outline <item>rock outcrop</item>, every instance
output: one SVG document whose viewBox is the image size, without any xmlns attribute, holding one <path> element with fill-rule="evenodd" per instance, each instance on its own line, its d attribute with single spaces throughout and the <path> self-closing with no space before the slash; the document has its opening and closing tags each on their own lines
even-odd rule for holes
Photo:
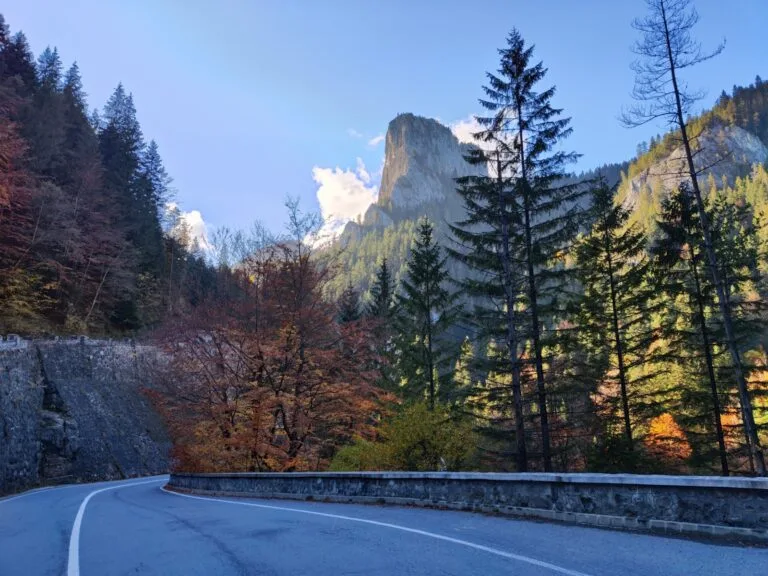
<svg viewBox="0 0 768 576">
<path fill-rule="evenodd" d="M 378 200 L 367 209 L 361 223 L 351 222 L 347 224 L 341 237 L 342 244 L 359 241 L 368 231 L 379 230 L 405 220 L 414 220 L 425 215 L 429 217 L 440 227 L 445 222 L 452 222 L 460 219 L 463 214 L 462 202 L 456 191 L 456 177 L 484 173 L 484 167 L 470 165 L 464 157 L 472 148 L 471 144 L 460 143 L 451 130 L 435 120 L 407 113 L 399 115 L 389 123 L 385 140 L 385 158 Z"/>
<path fill-rule="evenodd" d="M 754 164 L 768 161 L 768 148 L 758 137 L 738 126 L 724 125 L 718 122 L 705 129 L 698 139 L 699 148 L 693 160 L 700 173 L 699 182 L 703 183 L 711 175 L 719 187 L 724 179 L 731 185 L 735 178 L 747 174 Z M 687 176 L 687 165 L 683 148 L 680 146 L 672 151 L 668 156 L 632 178 L 625 196 L 625 202 L 630 206 L 635 204 L 639 195 L 645 190 L 655 190 L 668 191 L 676 189 L 682 181 L 691 179 Z"/>
<path fill-rule="evenodd" d="M 157 358 L 155 349 L 131 344 L 89 340 L 84 338 L 48 341 L 0 340 L 0 494 L 46 483 L 114 479 L 167 471 L 170 443 L 162 422 L 142 390 L 150 385 L 150 368 Z"/>
<path fill-rule="evenodd" d="M 390 122 L 386 135 L 385 159 L 379 196 L 378 205 L 388 208 L 391 213 L 410 212 L 425 204 L 452 202 L 456 195 L 456 177 L 482 173 L 482 168 L 467 164 L 465 157 L 472 145 L 460 143 L 451 130 L 435 120 L 402 113 Z"/>
</svg>

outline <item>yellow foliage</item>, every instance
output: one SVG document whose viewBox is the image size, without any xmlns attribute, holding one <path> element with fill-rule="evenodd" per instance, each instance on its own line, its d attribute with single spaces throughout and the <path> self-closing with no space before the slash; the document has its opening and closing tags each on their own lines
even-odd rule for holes
<svg viewBox="0 0 768 576">
<path fill-rule="evenodd" d="M 650 454 L 673 466 L 681 464 L 691 456 L 692 450 L 684 433 L 671 414 L 665 413 L 651 420 L 648 434 L 643 441 Z"/>
</svg>

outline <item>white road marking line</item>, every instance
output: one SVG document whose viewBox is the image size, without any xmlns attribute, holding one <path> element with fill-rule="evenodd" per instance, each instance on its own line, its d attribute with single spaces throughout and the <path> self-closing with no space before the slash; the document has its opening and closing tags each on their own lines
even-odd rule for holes
<svg viewBox="0 0 768 576">
<path fill-rule="evenodd" d="M 0 497 L 0 505 L 16 500 L 41 493 L 46 493 L 52 491 L 56 491 L 64 489 L 82 488 L 86 488 L 90 486 L 94 486 L 115 481 L 103 481 L 99 482 L 76 483 L 53 486 L 46 486 L 28 490 L 16 495 L 5 497 Z M 163 479 L 167 479 L 167 475 L 163 475 Z"/>
<path fill-rule="evenodd" d="M 77 513 L 70 536 L 67 572 L 67 576 L 80 576 L 79 557 L 79 546 L 80 532 L 86 507 L 91 498 L 100 493 L 121 488 L 137 486 L 153 483 L 164 482 L 168 480 L 165 478 L 145 481 L 125 483 L 96 490 L 89 493 L 82 502 Z"/>
<path fill-rule="evenodd" d="M 561 574 L 569 576 L 590 576 L 590 575 L 533 558 L 513 553 L 447 536 L 399 525 L 361 518 L 320 512 L 295 508 L 236 501 L 190 495 L 168 490 L 163 486 L 161 490 L 169 494 L 193 499 L 273 510 L 293 512 L 356 522 L 389 528 L 420 535 L 464 546 L 499 556 L 533 565 Z M 69 574 L 69 576 L 77 576 L 77 574 Z"/>
</svg>

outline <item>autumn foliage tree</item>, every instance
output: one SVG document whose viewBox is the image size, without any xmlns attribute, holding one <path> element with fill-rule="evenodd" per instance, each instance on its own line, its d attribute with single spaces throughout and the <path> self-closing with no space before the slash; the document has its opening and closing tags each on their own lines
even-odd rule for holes
<svg viewBox="0 0 768 576">
<path fill-rule="evenodd" d="M 174 435 L 177 465 L 186 470 L 290 471 L 324 468 L 339 446 L 355 437 L 370 437 L 380 396 L 373 384 L 375 359 L 362 322 L 337 322 L 338 307 L 324 297 L 323 289 L 335 272 L 332 263 L 319 261 L 302 241 L 307 221 L 294 210 L 292 218 L 294 237 L 265 245 L 229 272 L 230 292 L 226 299 L 212 299 L 199 307 L 198 314 L 170 326 L 162 339 L 171 359 L 171 377 L 157 397 Z"/>
</svg>

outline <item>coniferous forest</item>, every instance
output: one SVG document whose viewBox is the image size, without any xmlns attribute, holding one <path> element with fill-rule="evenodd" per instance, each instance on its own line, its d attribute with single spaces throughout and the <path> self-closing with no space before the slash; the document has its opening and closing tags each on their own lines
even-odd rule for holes
<svg viewBox="0 0 768 576">
<path fill-rule="evenodd" d="M 532 43 L 515 29 L 501 43 L 498 66 L 477 91 L 482 111 L 467 163 L 487 167 L 486 174 L 458 178 L 455 185 L 466 213 L 442 235 L 428 218 L 383 229 L 352 246 L 316 246 L 309 240 L 323 222 L 288 199 L 288 225 L 281 235 L 256 226 L 249 234 L 220 229 L 205 250 L 193 242 L 172 203 L 174 191 L 157 143 L 143 133 L 129 88 L 120 84 L 98 110 L 87 99 L 76 62 L 67 66 L 54 47 L 34 56 L 22 31 L 13 33 L 0 15 L 0 332 L 36 337 L 75 335 L 140 338 L 164 351 L 150 395 L 168 424 L 178 469 L 207 471 L 403 470 L 581 471 L 766 475 L 764 449 L 768 442 L 768 166 L 757 163 L 720 182 L 702 175 L 696 160 L 707 131 L 739 126 L 768 145 L 768 83 L 761 81 L 725 92 L 703 113 L 679 73 L 722 50 L 702 51 L 695 36 L 693 4 L 680 0 L 672 17 L 651 0 L 639 18 L 635 92 L 622 119 L 629 127 L 654 119 L 667 123 L 668 132 L 641 146 L 618 180 L 598 171 L 574 175 L 578 152 L 569 149 L 570 117 L 556 105 L 555 91 Z M 644 189 L 632 196 L 633 181 L 679 150 L 679 183 L 672 190 Z M 376 261 L 376 273 L 364 278 L 363 259 Z"/>
</svg>

